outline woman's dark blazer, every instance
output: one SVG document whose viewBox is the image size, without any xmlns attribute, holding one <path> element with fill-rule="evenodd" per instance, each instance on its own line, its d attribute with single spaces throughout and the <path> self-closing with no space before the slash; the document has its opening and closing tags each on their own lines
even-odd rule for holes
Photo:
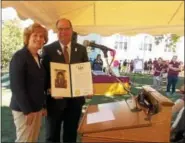
<svg viewBox="0 0 185 143">
<path fill-rule="evenodd" d="M 36 112 L 42 109 L 45 102 L 46 97 L 44 93 L 44 84 L 45 72 L 44 68 L 41 63 L 39 67 L 34 58 L 29 51 L 27 47 L 23 47 L 23 48 L 17 51 L 13 56 L 10 63 L 9 74 L 10 72 L 10 87 L 12 92 L 12 96 L 10 104 L 10 108 L 13 110 L 22 112 L 25 114 L 27 114 L 31 112 Z M 40 59 L 39 57 L 39 61 L 40 63 Z"/>
</svg>

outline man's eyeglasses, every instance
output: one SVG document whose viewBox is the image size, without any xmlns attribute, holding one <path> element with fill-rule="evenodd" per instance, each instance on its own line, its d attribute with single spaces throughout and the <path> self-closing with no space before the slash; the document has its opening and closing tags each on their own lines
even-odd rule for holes
<svg viewBox="0 0 185 143">
<path fill-rule="evenodd" d="M 70 27 L 66 28 L 57 28 L 57 31 L 60 32 L 64 31 L 68 31 L 72 28 Z"/>
</svg>

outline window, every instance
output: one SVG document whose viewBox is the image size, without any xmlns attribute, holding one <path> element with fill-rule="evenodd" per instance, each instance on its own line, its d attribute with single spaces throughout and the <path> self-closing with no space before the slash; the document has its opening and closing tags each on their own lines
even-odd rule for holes
<svg viewBox="0 0 185 143">
<path fill-rule="evenodd" d="M 118 49 L 118 42 L 115 42 L 115 44 L 114 49 Z"/>
<path fill-rule="evenodd" d="M 149 44 L 148 52 L 149 50 L 151 53 L 152 49 L 152 44 Z"/>
<path fill-rule="evenodd" d="M 176 53 L 176 49 L 174 48 L 171 50 L 175 53 Z"/>
<path fill-rule="evenodd" d="M 168 52 L 171 52 L 171 48 L 168 48 Z"/>
<path fill-rule="evenodd" d="M 122 44 L 124 43 L 120 42 L 119 43 L 119 49 L 122 50 L 123 48 Z"/>
<path fill-rule="evenodd" d="M 166 49 L 165 47 L 164 52 L 167 52 L 167 48 Z"/>
<path fill-rule="evenodd" d="M 126 52 L 127 48 L 127 42 L 124 42 L 124 49 Z"/>
</svg>

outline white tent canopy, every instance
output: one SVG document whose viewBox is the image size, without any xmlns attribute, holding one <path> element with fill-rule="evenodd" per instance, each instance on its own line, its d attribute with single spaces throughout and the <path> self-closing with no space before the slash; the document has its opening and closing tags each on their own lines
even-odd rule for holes
<svg viewBox="0 0 185 143">
<path fill-rule="evenodd" d="M 117 33 L 128 35 L 134 35 L 140 33 L 145 33 L 153 35 L 157 35 L 171 33 L 180 35 L 184 35 L 184 1 L 2 1 L 2 8 L 12 7 L 16 9 L 21 19 L 25 19 L 29 18 L 44 25 L 49 29 L 55 30 L 55 24 L 57 19 L 62 18 L 67 18 L 71 20 L 73 25 L 74 31 L 78 32 L 79 34 L 84 35 L 91 33 L 95 33 L 100 34 L 105 36 L 110 35 Z"/>
</svg>

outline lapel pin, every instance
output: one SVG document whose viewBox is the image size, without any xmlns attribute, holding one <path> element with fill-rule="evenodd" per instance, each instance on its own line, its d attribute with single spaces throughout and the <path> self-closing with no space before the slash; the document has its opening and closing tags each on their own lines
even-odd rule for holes
<svg viewBox="0 0 185 143">
<path fill-rule="evenodd" d="M 43 60 L 41 57 L 40 62 L 41 65 L 43 61 Z"/>
<path fill-rule="evenodd" d="M 60 55 L 62 55 L 62 52 L 59 50 L 57 50 L 57 53 Z"/>
</svg>

